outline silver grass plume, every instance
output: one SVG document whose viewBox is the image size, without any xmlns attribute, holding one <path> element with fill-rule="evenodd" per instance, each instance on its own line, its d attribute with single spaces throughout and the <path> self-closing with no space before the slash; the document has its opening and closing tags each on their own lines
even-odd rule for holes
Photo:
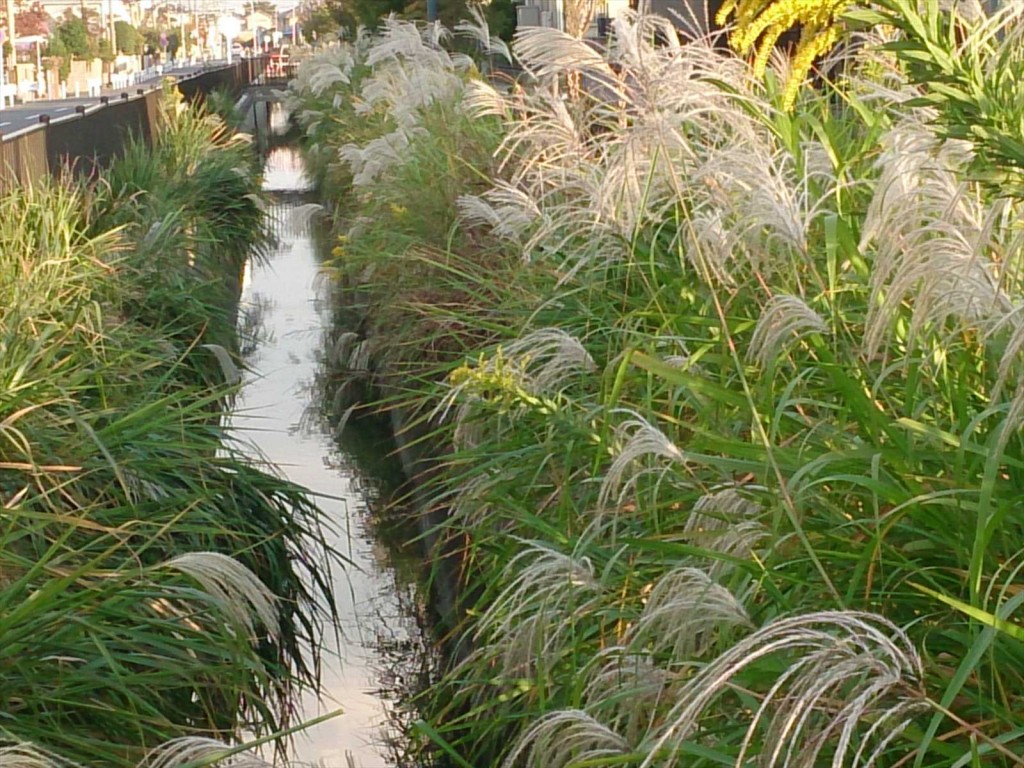
<svg viewBox="0 0 1024 768">
<path fill-rule="evenodd" d="M 813 334 L 829 334 L 829 328 L 825 321 L 799 297 L 791 295 L 781 294 L 773 297 L 764 308 L 755 326 L 747 352 L 747 358 L 765 367 L 769 367 L 775 363 L 784 349 L 801 339 Z"/>
<path fill-rule="evenodd" d="M 567 555 L 538 542 L 522 542 L 526 547 L 511 559 L 503 571 L 503 577 L 509 580 L 503 590 L 479 620 L 474 637 L 478 640 L 485 640 L 494 649 L 500 649 L 502 670 L 507 675 L 519 674 L 547 661 L 552 651 L 559 650 L 561 642 L 572 625 L 571 617 L 582 614 L 595 604 L 602 591 L 589 558 Z"/>
<path fill-rule="evenodd" d="M 729 590 L 714 582 L 706 572 L 698 568 L 685 567 L 672 570 L 662 576 L 653 586 L 640 617 L 626 634 L 625 644 L 633 653 L 649 649 L 653 653 L 669 652 L 675 661 L 686 661 L 702 655 L 710 648 L 724 630 L 735 627 L 753 627 L 744 607 Z"/>
<path fill-rule="evenodd" d="M 618 503 L 633 489 L 643 467 L 643 461 L 654 459 L 669 462 L 660 471 L 668 471 L 673 464 L 681 464 L 685 460 L 682 451 L 659 429 L 634 411 L 622 411 L 632 417 L 618 425 L 615 430 L 617 437 L 623 444 L 605 475 L 600 488 L 598 507 L 604 510 L 613 499 Z"/>
<path fill-rule="evenodd" d="M 209 351 L 213 354 L 219 365 L 226 384 L 230 386 L 235 386 L 241 383 L 243 378 L 242 372 L 237 366 L 226 348 L 219 344 L 211 343 L 201 344 L 200 347 Z"/>
<path fill-rule="evenodd" d="M 560 328 L 541 328 L 502 346 L 508 357 L 522 360 L 525 368 L 529 371 L 532 385 L 539 392 L 552 392 L 559 389 L 581 372 L 594 372 L 596 368 L 593 358 L 579 340 Z"/>
<path fill-rule="evenodd" d="M 798 255 L 807 253 L 807 230 L 822 211 L 830 197 L 827 190 L 834 185 L 834 179 L 819 179 L 827 191 L 817 200 L 811 195 L 810 171 L 798 172 L 792 154 L 777 145 L 776 139 L 751 126 L 741 140 L 726 146 L 713 147 L 694 176 L 702 182 L 694 186 L 699 210 L 719 209 L 734 230 L 740 233 L 752 254 L 770 254 L 782 247 Z M 758 266 L 764 269 L 778 269 L 777 258 L 760 259 Z"/>
<path fill-rule="evenodd" d="M 326 211 L 325 207 L 321 204 L 315 203 L 307 203 L 290 208 L 288 217 L 284 223 L 287 231 L 293 234 L 303 234 L 309 231 L 310 224 L 314 219 L 325 215 Z"/>
<path fill-rule="evenodd" d="M 577 72 L 583 70 L 602 73 L 610 80 L 616 79 L 614 73 L 605 58 L 597 51 L 583 40 L 555 28 L 537 26 L 519 27 L 515 34 L 513 48 L 517 60 L 528 73 L 541 80 L 549 80 L 569 72 Z"/>
<path fill-rule="evenodd" d="M 374 184 L 385 171 L 404 162 L 411 139 L 424 134 L 424 129 L 417 127 L 406 129 L 399 129 L 375 138 L 362 147 L 351 143 L 340 148 L 338 152 L 340 159 L 347 163 L 353 174 L 353 186 L 366 187 Z"/>
<path fill-rule="evenodd" d="M 534 222 L 541 218 L 541 212 L 536 202 L 522 191 L 504 182 L 498 181 L 494 187 L 481 196 L 469 195 L 460 196 L 456 202 L 462 224 L 468 227 L 487 226 L 495 237 L 521 244 L 525 235 Z"/>
<path fill-rule="evenodd" d="M 352 331 L 346 331 L 339 334 L 330 348 L 328 359 L 329 364 L 333 367 L 342 370 L 350 368 L 350 358 L 353 349 L 359 341 L 359 335 Z"/>
<path fill-rule="evenodd" d="M 513 768 L 520 765 L 526 768 L 569 768 L 598 764 L 607 758 L 627 755 L 631 751 L 628 743 L 619 735 L 582 710 L 561 710 L 545 714 L 519 738 L 502 764 L 502 768 Z"/>
<path fill-rule="evenodd" d="M 187 736 L 170 740 L 151 750 L 139 764 L 139 768 L 176 768 L 180 766 L 200 764 L 207 765 L 221 764 L 233 768 L 272 768 L 270 763 L 248 752 L 238 752 L 236 748 L 216 739 L 197 736 Z"/>
<path fill-rule="evenodd" d="M 466 85 L 461 104 L 461 109 L 467 114 L 477 118 L 488 116 L 496 116 L 508 119 L 510 110 L 506 97 L 489 83 L 479 80 L 472 80 Z"/>
<path fill-rule="evenodd" d="M 684 527 L 684 532 L 692 543 L 706 550 L 741 559 L 748 559 L 759 545 L 769 539 L 769 531 L 758 519 L 762 511 L 761 505 L 743 496 L 733 487 L 703 495 L 696 503 Z M 709 557 L 706 567 L 711 576 L 717 576 L 733 567 L 729 562 Z"/>
<path fill-rule="evenodd" d="M 697 739 L 702 718 L 719 697 L 731 690 L 735 678 L 763 659 L 780 654 L 789 664 L 760 696 L 761 704 L 751 714 L 735 765 L 744 766 L 756 746 L 757 764 L 773 768 L 815 768 L 824 765 L 870 768 L 915 717 L 929 708 L 922 689 L 923 665 L 919 655 L 904 631 L 883 617 L 864 612 L 834 611 L 814 613 L 776 620 L 742 640 L 704 667 L 678 692 L 678 702 L 668 714 L 660 735 L 646 746 L 641 768 L 676 763 L 683 743 Z"/>
<path fill-rule="evenodd" d="M 0 735 L 0 768 L 79 768 L 77 764 L 39 747 L 30 742 L 13 740 L 4 735 Z"/>
<path fill-rule="evenodd" d="M 294 114 L 300 109 L 303 102 L 303 94 L 308 92 L 319 98 L 333 90 L 337 91 L 335 98 L 340 95 L 340 91 L 349 86 L 351 73 L 355 65 L 357 52 L 348 43 L 325 48 L 304 59 L 301 63 L 285 94 L 285 106 Z M 338 108 L 339 104 L 335 101 L 334 108 Z M 300 120 L 305 126 L 309 122 Z"/>
<path fill-rule="evenodd" d="M 543 396 L 555 394 L 573 378 L 596 369 L 594 361 L 580 341 L 563 330 L 555 328 L 541 328 L 498 348 L 498 353 L 487 358 L 477 369 L 486 376 L 502 376 L 515 378 L 515 385 L 530 395 Z M 455 404 L 471 402 L 474 379 L 469 380 L 452 387 L 443 397 L 432 413 L 432 417 L 444 419 Z M 465 410 L 456 415 L 460 424 L 469 412 Z"/>
<path fill-rule="evenodd" d="M 164 562 L 158 567 L 179 571 L 196 581 L 206 593 L 217 600 L 222 611 L 246 629 L 251 637 L 256 636 L 255 618 L 274 639 L 281 634 L 275 596 L 252 571 L 233 558 L 217 552 L 193 552 L 183 554 Z"/>
<path fill-rule="evenodd" d="M 486 56 L 501 56 L 507 63 L 512 63 L 512 55 L 508 46 L 503 40 L 498 37 L 491 35 L 488 23 L 480 5 L 472 4 L 468 7 L 470 18 L 457 23 L 454 28 L 455 32 L 477 42 L 482 53 Z"/>
<path fill-rule="evenodd" d="M 485 108 L 492 113 L 503 111 L 515 118 L 498 154 L 504 160 L 508 181 L 535 202 L 541 213 L 524 248 L 525 254 L 574 253 L 559 266 L 562 283 L 572 279 L 582 269 L 631 258 L 628 246 L 637 228 L 662 219 L 694 194 L 693 169 L 707 161 L 709 149 L 744 145 L 768 133 L 738 102 L 752 97 L 744 63 L 715 51 L 705 39 L 686 46 L 652 44 L 657 33 L 669 29 L 666 21 L 628 14 L 618 20 L 610 57 L 622 70 L 617 73 L 599 52 L 561 32 L 539 29 L 522 32 L 514 49 L 541 80 L 541 86 L 528 91 L 515 90 L 506 96 L 504 108 L 495 104 L 492 93 Z M 780 229 L 777 213 L 784 205 L 766 205 L 760 218 L 771 233 Z M 566 91 L 557 84 L 563 72 L 579 73 L 580 87 Z M 755 182 L 745 189 L 748 197 L 759 193 Z M 803 226 L 805 210 L 796 205 L 799 222 Z M 798 190 L 784 199 L 803 201 Z M 764 182 L 760 167 L 756 182 Z M 596 138 L 593 126 L 603 129 Z"/>
<path fill-rule="evenodd" d="M 480 473 L 461 485 L 451 505 L 451 517 L 463 530 L 478 530 L 482 529 L 499 530 L 506 527 L 498 513 L 499 508 L 492 502 L 490 494 L 496 477 L 493 473 Z"/>
<path fill-rule="evenodd" d="M 664 703 L 668 701 L 675 678 L 665 669 L 655 664 L 650 654 L 632 653 L 622 646 L 612 646 L 603 649 L 590 661 L 584 675 L 583 699 L 586 709 L 623 736 L 631 744 L 638 744 L 646 738 Z"/>
<path fill-rule="evenodd" d="M 702 280 L 714 284 L 733 285 L 735 281 L 730 271 L 733 260 L 741 261 L 746 252 L 745 241 L 739 229 L 726 225 L 722 210 L 715 208 L 694 211 L 683 223 L 683 239 L 686 256 Z"/>
<path fill-rule="evenodd" d="M 874 251 L 868 319 L 864 344 L 867 354 L 874 355 L 887 343 L 893 320 L 907 299 L 912 299 L 911 339 L 925 329 L 942 330 L 950 320 L 959 327 L 984 327 L 1012 307 L 1000 284 L 998 269 L 989 254 L 1005 227 L 995 226 L 1004 215 L 1002 203 L 990 208 L 961 179 L 960 171 L 969 157 L 965 143 L 939 140 L 924 121 L 927 115 L 910 115 L 892 129 L 883 139 L 884 150 L 878 163 L 882 171 L 864 223 L 860 249 Z"/>
</svg>

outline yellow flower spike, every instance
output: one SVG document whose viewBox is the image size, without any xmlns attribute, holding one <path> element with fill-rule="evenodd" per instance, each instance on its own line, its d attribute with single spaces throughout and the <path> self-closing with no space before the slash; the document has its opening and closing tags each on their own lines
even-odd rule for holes
<svg viewBox="0 0 1024 768">
<path fill-rule="evenodd" d="M 817 58 L 831 49 L 839 41 L 842 31 L 839 18 L 853 0 L 768 0 L 727 0 L 716 16 L 716 23 L 724 24 L 730 16 L 734 17 L 734 29 L 730 36 L 730 44 L 744 56 L 756 47 L 756 56 L 753 64 L 755 76 L 760 77 L 764 75 L 773 47 L 786 31 L 798 25 L 802 27 L 800 40 L 797 44 L 790 75 L 783 92 L 783 108 L 789 110 L 794 104 L 799 90 Z"/>
<path fill-rule="evenodd" d="M 811 68 L 815 59 L 830 49 L 838 42 L 840 35 L 839 24 L 833 24 L 821 32 L 816 34 L 804 45 L 802 40 L 792 65 L 792 74 L 784 92 L 782 105 L 784 110 L 790 110 L 794 105 L 800 88 Z"/>
<path fill-rule="evenodd" d="M 758 51 L 757 55 L 753 63 L 753 73 L 756 78 L 760 78 L 764 77 L 774 44 L 774 40 L 771 45 L 762 45 Z M 771 31 L 778 30 L 775 34 L 775 41 L 785 31 L 785 27 L 779 25 Z"/>
</svg>

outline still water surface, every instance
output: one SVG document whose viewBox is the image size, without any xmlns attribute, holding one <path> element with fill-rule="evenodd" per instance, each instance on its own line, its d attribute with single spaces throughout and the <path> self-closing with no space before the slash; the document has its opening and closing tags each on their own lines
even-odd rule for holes
<svg viewBox="0 0 1024 768">
<path fill-rule="evenodd" d="M 257 318 L 257 342 L 245 361 L 249 368 L 232 422 L 255 450 L 290 479 L 321 495 L 318 501 L 332 525 L 331 542 L 353 565 L 332 575 L 340 619 L 340 641 L 324 638 L 331 654 L 322 659 L 324 701 L 308 695 L 302 702 L 301 721 L 341 707 L 345 714 L 314 727 L 296 737 L 292 761 L 327 766 L 373 768 L 395 765 L 385 745 L 385 727 L 397 704 L 383 688 L 391 687 L 386 681 L 395 651 L 416 646 L 417 624 L 407 607 L 415 604 L 415 588 L 397 577 L 392 567 L 393 555 L 371 534 L 368 509 L 374 494 L 373 485 L 338 445 L 333 428 L 318 400 L 322 339 L 329 316 L 323 297 L 317 245 L 302 214 L 309 201 L 302 194 L 308 189 L 297 150 L 287 147 L 272 150 L 266 162 L 264 185 L 274 200 L 271 211 L 279 239 L 266 264 L 247 267 L 242 298 L 242 317 Z"/>
</svg>

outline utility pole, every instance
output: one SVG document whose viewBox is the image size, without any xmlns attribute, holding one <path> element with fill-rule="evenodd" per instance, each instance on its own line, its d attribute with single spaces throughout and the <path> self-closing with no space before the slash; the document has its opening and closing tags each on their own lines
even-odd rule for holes
<svg viewBox="0 0 1024 768">
<path fill-rule="evenodd" d="M 14 0 L 6 0 L 5 5 L 7 21 L 7 34 L 5 44 L 9 44 L 12 52 L 10 58 L 14 75 L 11 82 L 16 86 L 19 84 L 16 51 L 15 45 L 17 36 L 16 25 L 16 13 Z M 14 101 L 13 96 L 11 102 L 13 106 Z"/>
<path fill-rule="evenodd" d="M 116 57 L 118 52 L 117 49 L 116 30 L 113 7 L 113 0 L 108 0 L 108 16 L 109 28 L 108 32 L 111 46 L 111 55 Z"/>
</svg>

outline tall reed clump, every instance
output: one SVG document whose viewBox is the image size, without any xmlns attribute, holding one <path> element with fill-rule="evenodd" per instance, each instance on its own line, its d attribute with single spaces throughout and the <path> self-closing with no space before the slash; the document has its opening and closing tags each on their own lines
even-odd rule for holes
<svg viewBox="0 0 1024 768">
<path fill-rule="evenodd" d="M 330 355 L 334 367 L 346 373 L 349 392 L 367 388 L 394 393 L 412 383 L 439 360 L 455 361 L 489 335 L 475 322 L 450 325 L 451 314 L 436 311 L 447 304 L 468 311 L 496 303 L 495 289 L 490 278 L 519 266 L 496 249 L 493 238 L 471 236 L 457 230 L 458 198 L 467 190 L 485 190 L 494 167 L 493 155 L 500 140 L 500 121 L 493 116 L 480 119 L 466 113 L 464 102 L 467 85 L 480 78 L 472 59 L 441 46 L 451 35 L 439 27 L 421 29 L 412 23 L 390 19 L 384 23 L 377 37 L 360 36 L 355 43 L 328 49 L 306 62 L 291 85 L 289 105 L 303 129 L 306 163 L 325 198 L 339 202 L 334 211 L 339 223 L 330 269 L 339 277 L 337 310 L 348 330 L 336 335 Z M 488 279 L 473 279 L 483 269 Z"/>
<path fill-rule="evenodd" d="M 462 551 L 464 616 L 459 661 L 425 698 L 422 732 L 451 762 L 464 766 L 929 766 L 1022 765 L 1024 729 L 1024 548 L 1021 341 L 1021 201 L 979 174 L 976 147 L 950 130 L 898 59 L 901 45 L 865 34 L 840 80 L 787 106 L 785 61 L 776 56 L 767 82 L 707 38 L 680 46 L 668 22 L 653 16 L 619 19 L 607 54 L 550 28 L 521 30 L 513 49 L 530 82 L 506 92 L 474 81 L 461 100 L 467 115 L 503 118 L 498 175 L 484 192 L 465 186 L 460 219 L 437 263 L 466 258 L 463 243 L 481 241 L 522 268 L 503 272 L 472 308 L 448 302 L 445 282 L 427 312 L 455 330 L 465 324 L 491 343 L 410 386 L 410 399 L 429 404 L 434 437 L 452 451 L 430 490 L 449 515 L 443 534 Z M 1020 30 L 1017 14 L 1005 14 L 999 34 L 949 36 L 961 55 L 1008 88 L 1023 75 L 1000 71 Z M 457 282 L 468 290 L 493 277 L 463 268 Z"/>
<path fill-rule="evenodd" d="M 217 350 L 202 333 L 211 327 L 226 334 L 230 306 L 213 299 L 214 261 L 230 279 L 248 244 L 260 238 L 258 179 L 232 171 L 251 165 L 201 117 L 185 112 L 171 116 L 150 160 L 140 146 L 93 189 L 67 179 L 20 189 L 0 197 L 0 444 L 0 641 L 2 651 L 0 738 L 4 759 L 37 759 L 55 764 L 134 766 L 153 748 L 171 739 L 197 736 L 233 740 L 244 730 L 264 736 L 288 725 L 297 690 L 316 683 L 316 651 L 332 598 L 323 577 L 330 554 L 320 533 L 321 516 L 306 491 L 247 461 L 219 417 L 234 385 L 209 375 Z M 233 190 L 252 198 L 234 202 L 223 197 Z"/>
<path fill-rule="evenodd" d="M 141 140 L 133 141 L 95 187 L 91 202 L 91 228 L 96 231 L 125 226 L 137 252 L 130 265 L 139 272 L 137 285 L 143 289 L 127 295 L 125 311 L 153 325 L 174 321 L 182 343 L 195 343 L 196 339 L 230 348 L 233 342 L 236 303 L 245 259 L 262 256 L 270 237 L 259 187 L 258 159 L 246 134 L 237 133 L 204 105 L 187 108 L 175 90 L 168 90 L 159 110 L 156 137 L 151 147 Z"/>
</svg>

